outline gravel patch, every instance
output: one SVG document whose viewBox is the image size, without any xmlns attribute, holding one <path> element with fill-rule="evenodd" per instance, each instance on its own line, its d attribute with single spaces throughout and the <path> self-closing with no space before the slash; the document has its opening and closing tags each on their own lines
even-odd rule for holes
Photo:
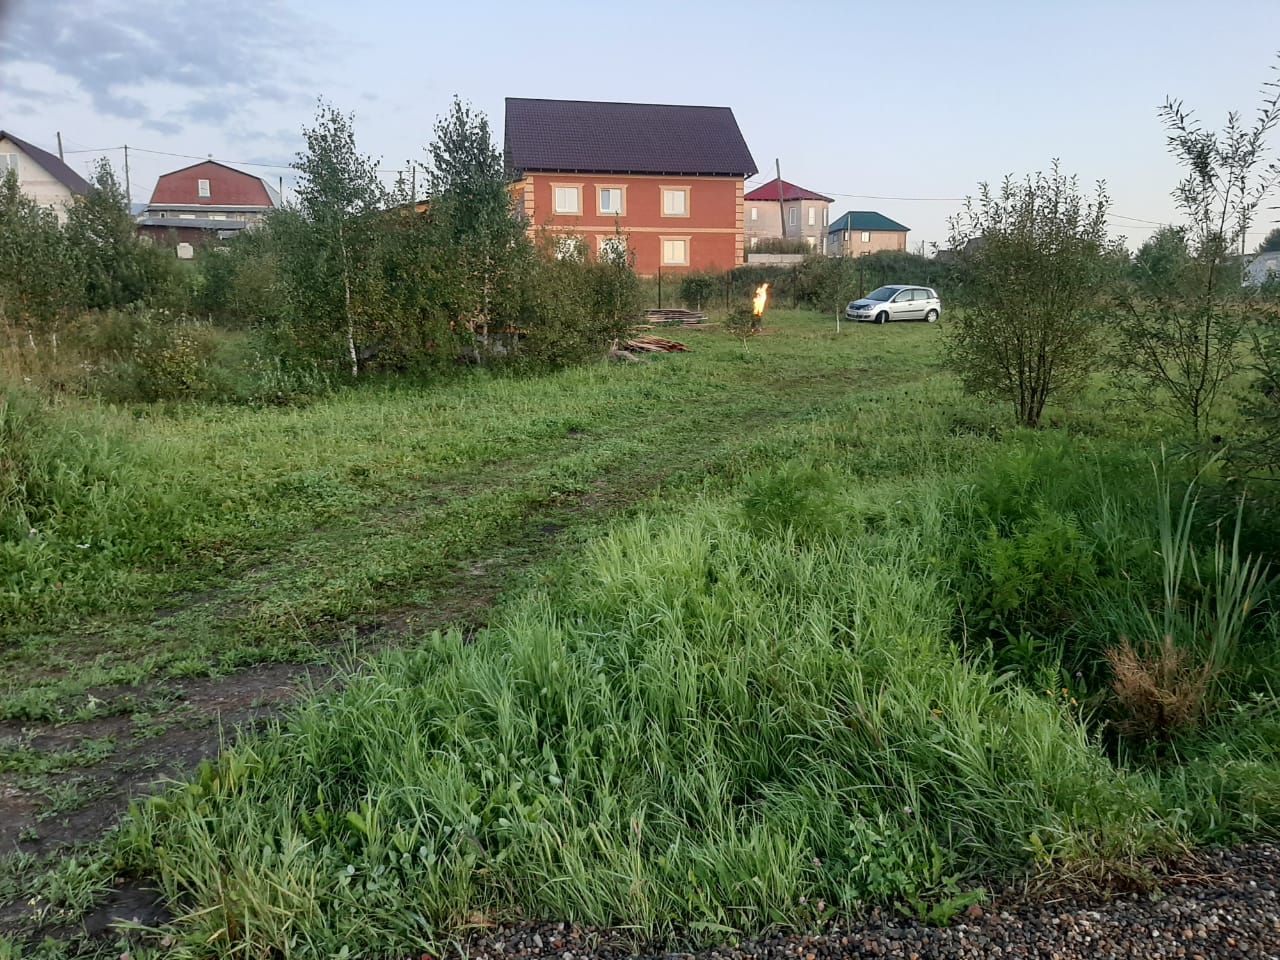
<svg viewBox="0 0 1280 960">
<path fill-rule="evenodd" d="M 972 907 L 946 927 L 932 927 L 876 909 L 858 920 L 832 923 L 818 933 L 777 935 L 691 953 L 636 949 L 634 938 L 621 931 L 593 929 L 566 924 L 493 928 L 459 946 L 453 955 L 470 960 L 514 960 L 521 957 L 554 960 L 620 960 L 625 956 L 662 960 L 753 960 L 876 957 L 930 960 L 937 958 L 1048 958 L 1063 960 L 1091 958 L 1159 958 L 1280 960 L 1280 845 L 1263 844 L 1201 855 L 1167 876 L 1158 892 L 1091 899 L 1083 898 L 1030 900 L 1006 894 L 985 907 Z"/>
</svg>

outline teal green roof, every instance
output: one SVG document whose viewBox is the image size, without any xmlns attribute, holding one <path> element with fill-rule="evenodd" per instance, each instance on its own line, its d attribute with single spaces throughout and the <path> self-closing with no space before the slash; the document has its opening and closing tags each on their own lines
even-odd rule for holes
<svg viewBox="0 0 1280 960">
<path fill-rule="evenodd" d="M 886 232 L 909 232 L 909 228 L 877 212 L 871 211 L 849 211 L 830 224 L 828 232 L 851 231 Z"/>
</svg>

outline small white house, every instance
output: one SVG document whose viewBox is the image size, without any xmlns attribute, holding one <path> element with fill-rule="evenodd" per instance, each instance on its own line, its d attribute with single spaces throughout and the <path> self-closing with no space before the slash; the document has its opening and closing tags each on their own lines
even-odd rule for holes
<svg viewBox="0 0 1280 960">
<path fill-rule="evenodd" d="M 1247 262 L 1245 277 L 1245 285 L 1255 287 L 1260 286 L 1270 278 L 1280 282 L 1280 252 L 1268 252 L 1257 255 Z"/>
<path fill-rule="evenodd" d="M 65 221 L 67 209 L 77 196 L 85 195 L 89 189 L 88 182 L 57 156 L 30 143 L 4 130 L 0 130 L 0 176 L 5 176 L 11 170 L 16 171 L 21 191 L 40 205 L 51 207 L 61 221 Z"/>
</svg>

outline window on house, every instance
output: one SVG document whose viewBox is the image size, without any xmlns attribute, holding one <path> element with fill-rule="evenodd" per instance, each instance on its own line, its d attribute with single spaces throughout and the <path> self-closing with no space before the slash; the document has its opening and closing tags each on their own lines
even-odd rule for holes
<svg viewBox="0 0 1280 960">
<path fill-rule="evenodd" d="M 198 191 L 198 197 L 203 198 L 211 198 L 210 181 L 207 179 L 198 179 L 197 183 Z"/>
<path fill-rule="evenodd" d="M 598 254 L 599 258 L 618 259 L 625 259 L 627 255 L 627 242 L 625 236 L 615 235 L 598 237 Z"/>
<path fill-rule="evenodd" d="M 675 187 L 663 187 L 662 192 L 662 215 L 670 217 L 683 217 L 689 215 L 689 188 Z"/>
<path fill-rule="evenodd" d="M 750 218 L 753 222 L 758 220 L 758 208 L 753 205 L 750 209 Z"/>
<path fill-rule="evenodd" d="M 861 242 L 866 243 L 870 243 L 870 232 L 866 231 L 861 231 Z"/>
<path fill-rule="evenodd" d="M 794 206 L 789 209 L 789 223 L 792 227 L 798 225 L 799 221 L 799 208 Z"/>
<path fill-rule="evenodd" d="M 581 198 L 581 186 L 554 186 L 554 210 L 555 214 L 574 215 L 580 214 L 582 209 Z"/>
<path fill-rule="evenodd" d="M 622 215 L 624 211 L 624 190 L 619 187 L 601 187 L 598 191 L 598 210 L 601 215 Z"/>
<path fill-rule="evenodd" d="M 15 153 L 9 153 L 5 154 L 0 154 L 0 176 L 6 175 L 10 170 L 19 175 L 19 155 Z"/>
<path fill-rule="evenodd" d="M 829 219 L 829 210 L 826 208 L 823 209 L 822 222 L 823 226 L 827 226 Z"/>
<path fill-rule="evenodd" d="M 689 261 L 689 240 L 685 238 L 662 238 L 662 264 L 673 266 L 687 265 Z"/>
<path fill-rule="evenodd" d="M 562 236 L 556 238 L 554 248 L 556 259 L 581 259 L 581 240 L 575 236 Z"/>
<path fill-rule="evenodd" d="M 808 207 L 808 225 L 812 226 L 816 225 L 816 221 L 817 211 L 815 207 Z"/>
</svg>

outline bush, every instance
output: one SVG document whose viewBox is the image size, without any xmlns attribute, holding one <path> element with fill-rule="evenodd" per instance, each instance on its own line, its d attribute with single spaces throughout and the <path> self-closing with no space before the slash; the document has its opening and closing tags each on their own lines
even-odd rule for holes
<svg viewBox="0 0 1280 960">
<path fill-rule="evenodd" d="M 777 254 L 792 254 L 811 255 L 812 249 L 804 238 L 779 238 L 767 237 L 757 239 L 750 247 L 748 253 Z"/>
<path fill-rule="evenodd" d="M 691 272 L 683 275 L 680 282 L 679 297 L 686 307 L 696 310 L 705 310 L 717 295 L 722 293 L 724 286 L 723 274 L 703 272 Z"/>
<path fill-rule="evenodd" d="M 1082 198 L 1077 181 L 1060 173 L 1055 166 L 1049 175 L 1039 174 L 1020 182 L 1007 177 L 997 192 L 983 183 L 977 200 L 969 199 L 964 214 L 952 221 L 952 246 L 960 251 L 966 280 L 963 292 L 964 311 L 957 313 L 948 342 L 948 364 L 958 373 L 967 392 L 1011 403 L 1019 424 L 1037 427 L 1049 397 L 1075 392 L 1093 370 L 1098 347 L 1097 300 L 1115 261 L 1105 228 L 1109 201 L 1100 184 L 1094 200 Z"/>
</svg>

